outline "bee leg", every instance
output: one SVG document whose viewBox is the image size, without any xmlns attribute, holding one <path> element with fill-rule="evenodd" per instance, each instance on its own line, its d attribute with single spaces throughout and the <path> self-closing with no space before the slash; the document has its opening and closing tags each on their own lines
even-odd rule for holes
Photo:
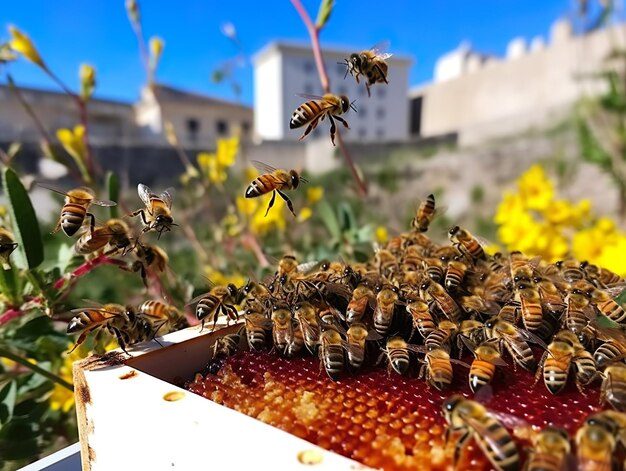
<svg viewBox="0 0 626 471">
<path fill-rule="evenodd" d="M 83 343 L 86 337 L 93 329 L 94 328 L 86 330 L 82 333 L 81 334 L 77 340 L 73 348 L 68 352 L 67 353 L 68 355 L 72 353 L 77 347 Z"/>
<path fill-rule="evenodd" d="M 332 115 L 329 115 L 329 120 L 331 124 L 330 131 L 331 143 L 332 141 L 333 146 L 335 146 L 335 140 L 336 126 Z"/>
<path fill-rule="evenodd" d="M 269 211 L 274 204 L 276 195 L 276 191 L 273 191 L 271 200 L 270 201 L 268 206 L 264 217 L 266 217 L 269 212 Z"/>
<path fill-rule="evenodd" d="M 93 234 L 93 233 L 95 226 L 95 216 L 91 213 L 87 212 L 85 216 L 90 218 L 90 234 L 94 235 Z"/>
<path fill-rule="evenodd" d="M 114 327 L 110 327 L 113 332 L 116 338 L 116 340 L 120 348 L 128 355 L 131 355 L 127 352 L 126 347 L 126 343 L 124 339 L 120 330 Z"/>
<path fill-rule="evenodd" d="M 538 365 L 533 384 L 533 388 L 536 385 L 540 378 L 543 372 L 543 366 L 548 354 L 548 353 L 547 349 L 542 356 L 542 357 Z"/>
<path fill-rule="evenodd" d="M 311 122 L 302 135 L 298 140 L 302 140 L 303 139 L 314 129 L 315 129 L 319 121 L 319 117 L 318 117 Z"/>
<path fill-rule="evenodd" d="M 461 452 L 467 441 L 471 438 L 471 434 L 470 431 L 468 431 L 456 442 L 455 447 L 453 462 L 454 469 L 456 469 L 460 456 Z"/>
<path fill-rule="evenodd" d="M 371 91 L 370 84 L 367 82 L 365 82 L 366 87 L 368 95 L 368 98 L 371 98 Z"/>
<path fill-rule="evenodd" d="M 135 217 L 138 215 L 140 215 L 143 223 L 145 224 L 143 225 L 149 226 L 149 224 L 147 220 L 146 221 L 145 213 L 143 209 L 140 209 L 134 212 L 129 215 L 131 217 Z"/>
<path fill-rule="evenodd" d="M 61 220 L 60 218 L 55 227 L 51 232 L 50 234 L 54 234 L 60 230 L 61 226 Z"/>
<path fill-rule="evenodd" d="M 293 205 L 291 201 L 288 196 L 283 193 L 282 191 L 278 190 L 276 190 L 277 192 L 281 197 L 287 204 L 290 211 L 293 215 L 295 218 L 296 216 L 296 214 L 294 210 Z"/>
<path fill-rule="evenodd" d="M 389 83 L 386 77 L 386 75 L 380 67 L 381 66 L 375 65 L 374 67 L 378 72 L 380 77 L 383 79 L 384 83 L 388 84 Z"/>
<path fill-rule="evenodd" d="M 339 121 L 348 129 L 350 129 L 350 128 L 347 122 L 342 118 L 338 116 L 334 115 L 332 116 Z"/>
</svg>

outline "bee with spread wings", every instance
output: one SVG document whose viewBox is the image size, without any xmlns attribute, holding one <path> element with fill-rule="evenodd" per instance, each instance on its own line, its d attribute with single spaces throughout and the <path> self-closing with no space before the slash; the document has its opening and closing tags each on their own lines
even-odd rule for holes
<svg viewBox="0 0 626 471">
<path fill-rule="evenodd" d="M 254 198 L 272 192 L 272 196 L 265 214 L 266 217 L 275 201 L 276 193 L 285 201 L 291 213 L 296 216 L 292 203 L 288 196 L 283 192 L 286 190 L 293 190 L 297 189 L 300 183 L 307 183 L 308 180 L 300 176 L 298 172 L 294 170 L 277 169 L 258 161 L 253 161 L 254 166 L 259 170 L 266 173 L 262 174 L 250 183 L 245 192 L 245 198 Z"/>
<path fill-rule="evenodd" d="M 146 207 L 133 212 L 130 216 L 133 217 L 140 215 L 145 226 L 142 232 L 147 232 L 151 230 L 158 232 L 160 238 L 162 231 L 171 231 L 171 227 L 176 225 L 171 214 L 171 209 L 174 198 L 175 192 L 174 188 L 170 187 L 159 195 L 155 194 L 148 186 L 140 183 L 138 186 L 138 195 Z"/>
<path fill-rule="evenodd" d="M 393 55 L 382 51 L 387 49 L 389 45 L 388 41 L 384 41 L 367 50 L 351 54 L 349 58 L 343 59 L 347 67 L 345 77 L 349 74 L 353 76 L 358 84 L 360 81 L 359 76 L 366 77 L 365 83 L 369 97 L 371 94 L 370 87 L 376 83 L 383 83 L 388 84 L 387 76 L 388 68 L 386 60 Z"/>
</svg>

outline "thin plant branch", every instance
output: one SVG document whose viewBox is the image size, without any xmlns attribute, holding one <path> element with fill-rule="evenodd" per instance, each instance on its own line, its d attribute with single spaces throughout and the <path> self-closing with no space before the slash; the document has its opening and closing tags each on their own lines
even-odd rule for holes
<svg viewBox="0 0 626 471">
<path fill-rule="evenodd" d="M 0 347 L 0 357 L 6 358 L 26 367 L 35 373 L 37 373 L 47 378 L 57 384 L 73 392 L 74 390 L 73 385 L 57 375 L 49 371 L 42 368 L 36 364 L 31 362 L 24 358 L 4 348 Z"/>
<path fill-rule="evenodd" d="M 290 0 L 296 10 L 307 28 L 310 38 L 313 52 L 320 81 L 324 93 L 330 93 L 330 83 L 323 59 L 319 39 L 320 29 L 312 21 L 306 10 L 303 6 L 300 0 Z M 359 174 L 352 158 L 348 151 L 346 146 L 341 137 L 341 135 L 338 131 L 337 135 L 340 145 L 339 145 L 341 153 L 353 176 L 357 185 L 358 191 L 361 196 L 367 195 L 367 186 Z"/>
</svg>

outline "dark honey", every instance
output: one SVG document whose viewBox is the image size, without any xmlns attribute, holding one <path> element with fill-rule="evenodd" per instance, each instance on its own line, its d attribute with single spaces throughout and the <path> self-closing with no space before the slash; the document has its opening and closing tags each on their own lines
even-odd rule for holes
<svg viewBox="0 0 626 471">
<path fill-rule="evenodd" d="M 454 440 L 444 447 L 445 421 L 441 412 L 441 403 L 453 393 L 459 392 L 469 398 L 474 398 L 467 384 L 467 369 L 455 365 L 455 381 L 449 390 L 437 391 L 418 378 L 400 376 L 382 369 L 365 370 L 354 376 L 347 373 L 338 381 L 332 381 L 320 367 L 319 359 L 313 357 L 286 359 L 273 354 L 242 352 L 226 360 L 217 374 L 198 375 L 186 387 L 191 391 L 330 450 L 372 467 L 392 470 L 427 469 L 437 470 L 450 468 L 454 451 Z M 483 398 L 490 411 L 507 414 L 498 418 L 506 424 L 515 438 L 520 455 L 524 456 L 528 427 L 517 423 L 518 418 L 537 429 L 550 425 L 562 426 L 573 436 L 587 415 L 599 410 L 598 388 L 591 388 L 583 397 L 573 385 L 554 397 L 549 393 L 541 381 L 534 385 L 534 375 L 519 368 L 515 371 L 508 370 L 495 378 L 493 396 Z M 458 469 L 469 470 L 491 469 L 491 464 L 472 439 L 462 453 Z"/>
</svg>

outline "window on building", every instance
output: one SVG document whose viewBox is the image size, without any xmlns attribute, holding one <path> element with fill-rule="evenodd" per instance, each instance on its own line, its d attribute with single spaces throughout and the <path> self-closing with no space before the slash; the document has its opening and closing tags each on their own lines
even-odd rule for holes
<svg viewBox="0 0 626 471">
<path fill-rule="evenodd" d="M 379 119 L 384 119 L 385 117 L 385 108 L 381 107 L 378 107 L 376 111 L 376 118 Z"/>
<path fill-rule="evenodd" d="M 195 118 L 188 118 L 186 121 L 186 126 L 188 138 L 192 143 L 197 141 L 200 128 L 200 122 Z"/>
<path fill-rule="evenodd" d="M 366 128 L 359 128 L 358 132 L 358 136 L 361 138 L 365 138 L 367 136 L 367 132 Z"/>
<path fill-rule="evenodd" d="M 383 128 L 378 128 L 376 132 L 377 139 L 378 138 L 384 138 L 385 134 L 385 132 Z"/>
<path fill-rule="evenodd" d="M 304 72 L 307 74 L 313 73 L 315 68 L 314 64 L 312 60 L 305 60 L 303 67 Z"/>
<path fill-rule="evenodd" d="M 249 122 L 247 121 L 243 121 L 241 124 L 242 133 L 244 134 L 244 135 L 249 133 L 251 128 L 251 126 Z"/>
<path fill-rule="evenodd" d="M 218 135 L 221 136 L 225 135 L 228 133 L 228 129 L 229 127 L 227 122 L 223 120 L 218 120 L 216 123 L 216 130 Z"/>
</svg>

